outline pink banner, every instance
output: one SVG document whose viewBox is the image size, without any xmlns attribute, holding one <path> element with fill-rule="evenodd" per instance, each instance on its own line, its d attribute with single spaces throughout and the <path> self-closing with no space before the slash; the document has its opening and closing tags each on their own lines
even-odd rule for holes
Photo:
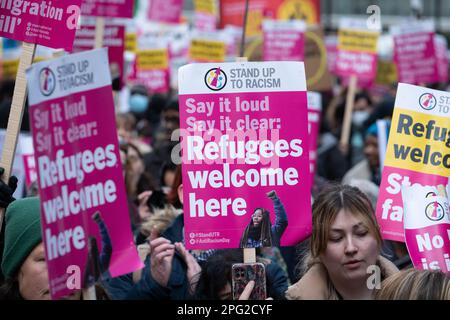
<svg viewBox="0 0 450 320">
<path fill-rule="evenodd" d="M 434 38 L 435 34 L 432 32 L 420 32 L 418 33 L 413 33 L 398 35 L 394 37 L 394 61 L 397 66 L 399 83 L 400 82 L 412 84 L 429 83 L 439 82 L 438 62 L 436 56 Z"/>
<path fill-rule="evenodd" d="M 86 16 L 112 17 L 115 18 L 132 18 L 133 16 L 134 0 L 82 0 L 82 7 L 81 5 L 82 14 Z"/>
<path fill-rule="evenodd" d="M 103 47 L 108 47 L 108 57 L 110 64 L 110 71 L 113 79 L 120 79 L 119 90 L 122 86 L 124 74 L 124 61 L 125 39 L 125 27 L 116 25 L 106 25 L 104 32 Z M 73 49 L 75 53 L 94 49 L 95 45 L 95 26 L 82 25 L 80 29 L 77 31 Z"/>
<path fill-rule="evenodd" d="M 436 225 L 422 228 L 412 229 L 405 229 L 405 238 L 409 254 L 415 268 L 421 270 L 425 269 L 434 270 L 441 270 L 446 273 L 450 273 L 450 223 L 446 223 L 444 224 Z"/>
<path fill-rule="evenodd" d="M 379 200 L 377 203 L 377 219 L 380 225 L 381 232 L 384 239 L 404 242 L 403 201 L 401 190 L 402 186 L 410 186 L 415 184 L 428 185 L 433 185 L 446 184 L 448 179 L 441 176 L 421 173 L 403 169 L 391 167 L 385 165 L 383 169 L 383 174 L 382 181 L 379 192 Z"/>
<path fill-rule="evenodd" d="M 25 179 L 26 186 L 29 187 L 33 182 L 37 180 L 37 167 L 36 169 L 34 154 L 23 154 L 22 157 L 24 165 Z"/>
<path fill-rule="evenodd" d="M 444 185 L 430 186 L 413 185 L 415 186 L 403 188 L 402 193 L 404 198 L 405 218 L 404 224 L 405 228 L 405 241 L 412 261 L 416 269 L 439 270 L 446 273 L 450 273 L 450 211 L 448 198 Z"/>
<path fill-rule="evenodd" d="M 308 142 L 306 82 L 303 62 L 282 62 L 260 63 L 245 63 L 191 64 L 180 69 L 179 80 L 180 117 L 183 161 L 182 165 L 185 230 L 186 245 L 191 249 L 227 248 L 295 245 L 310 235 L 311 228 L 309 154 Z"/>
<path fill-rule="evenodd" d="M 325 38 L 325 43 L 327 54 L 327 64 L 329 72 L 336 74 L 337 55 L 338 51 L 337 44 L 337 37 L 328 36 L 326 37 Z"/>
<path fill-rule="evenodd" d="M 448 131 L 450 120 L 448 113 L 450 96 L 447 92 L 401 83 L 398 86 L 394 110 L 392 119 L 378 199 L 376 216 L 384 239 L 404 242 L 404 205 L 406 200 L 402 195 L 402 188 L 418 185 L 427 186 L 447 185 L 447 181 L 450 174 L 450 155 L 448 151 L 450 147 L 450 138 Z"/>
<path fill-rule="evenodd" d="M 268 21 L 263 23 L 263 61 L 304 61 L 304 44 L 305 40 L 304 31 L 305 27 L 297 21 Z"/>
<path fill-rule="evenodd" d="M 444 83 L 448 83 L 449 78 L 448 71 L 449 64 L 448 57 L 448 47 L 446 38 L 440 35 L 436 35 L 435 38 L 435 43 L 436 55 L 438 63 L 439 81 Z"/>
<path fill-rule="evenodd" d="M 151 21 L 166 23 L 174 23 L 176 24 L 180 22 L 183 4 L 183 0 L 151 0 L 150 3 L 147 14 L 147 18 Z"/>
<path fill-rule="evenodd" d="M 34 43 L 53 48 L 61 48 L 71 52 L 80 11 L 81 0 L 61 0 L 56 2 L 36 0 L 23 1 L 3 0 L 0 3 L 0 37 L 8 38 L 31 43 Z"/>
<path fill-rule="evenodd" d="M 131 77 L 129 80 L 136 84 L 141 84 L 145 86 L 151 93 L 168 93 L 170 86 L 170 76 L 169 69 L 140 70 L 136 70 L 136 63 L 133 67 L 134 69 L 134 77 Z"/>
<path fill-rule="evenodd" d="M 377 55 L 372 53 L 341 50 L 338 50 L 336 64 L 336 74 L 345 77 L 349 77 L 352 75 L 368 79 L 375 79 L 376 74 L 377 62 Z"/>
<path fill-rule="evenodd" d="M 150 93 L 167 93 L 170 89 L 170 55 L 168 49 L 156 49 L 154 50 L 146 50 L 138 51 L 135 59 L 132 65 L 132 69 L 128 79 L 130 83 L 143 85 L 148 89 Z"/>
<path fill-rule="evenodd" d="M 309 144 L 309 158 L 311 178 L 311 187 L 314 182 L 314 176 L 316 171 L 317 153 L 317 139 L 319 132 L 322 107 L 321 97 L 320 93 L 314 92 L 308 92 L 307 99 L 308 97 L 308 122 Z"/>
<path fill-rule="evenodd" d="M 118 146 L 114 107 L 108 61 L 106 49 L 98 49 L 35 64 L 27 71 L 27 78 L 30 90 L 30 119 L 35 149 L 35 157 L 38 170 L 38 180 L 41 203 L 41 220 L 52 299 L 57 299 L 83 287 L 92 286 L 99 276 L 99 269 L 103 276 L 109 274 L 114 277 L 135 271 L 143 266 L 133 242 L 120 156 Z M 99 217 L 93 218 L 95 212 L 99 212 Z"/>
</svg>

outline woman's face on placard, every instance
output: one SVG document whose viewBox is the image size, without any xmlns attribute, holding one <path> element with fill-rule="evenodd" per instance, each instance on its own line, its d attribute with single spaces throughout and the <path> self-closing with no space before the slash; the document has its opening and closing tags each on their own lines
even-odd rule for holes
<svg viewBox="0 0 450 320">
<path fill-rule="evenodd" d="M 259 209 L 258 209 L 253 213 L 252 217 L 253 223 L 254 226 L 258 226 L 262 222 L 263 218 L 263 214 L 261 210 Z"/>
<path fill-rule="evenodd" d="M 325 251 L 320 257 L 332 279 L 341 279 L 341 281 L 362 279 L 367 277 L 367 273 L 368 267 L 375 264 L 380 251 L 379 246 L 375 237 L 364 222 L 363 218 L 358 214 L 354 214 L 346 210 L 341 209 L 330 227 L 329 237 Z"/>
</svg>

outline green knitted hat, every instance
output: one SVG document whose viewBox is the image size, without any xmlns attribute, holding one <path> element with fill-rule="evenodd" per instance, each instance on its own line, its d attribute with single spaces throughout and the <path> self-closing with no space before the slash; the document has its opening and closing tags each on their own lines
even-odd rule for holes
<svg viewBox="0 0 450 320">
<path fill-rule="evenodd" d="M 1 266 L 4 274 L 6 278 L 11 278 L 21 266 L 31 252 L 42 240 L 40 217 L 40 203 L 38 197 L 33 197 L 16 200 L 9 205 L 6 211 L 5 240 L 3 258 Z"/>
</svg>

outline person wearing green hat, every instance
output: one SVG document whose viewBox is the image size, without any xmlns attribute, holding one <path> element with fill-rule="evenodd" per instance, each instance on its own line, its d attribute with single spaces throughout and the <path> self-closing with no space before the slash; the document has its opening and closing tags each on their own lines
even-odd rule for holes
<svg viewBox="0 0 450 320">
<path fill-rule="evenodd" d="M 4 252 L 1 267 L 6 279 L 5 283 L 0 288 L 0 300 L 47 300 L 51 299 L 49 287 L 48 271 L 45 256 L 44 245 L 42 239 L 40 215 L 40 205 L 39 198 L 35 197 L 31 197 L 13 201 L 8 207 L 6 211 Z M 77 292 L 69 298 L 79 299 L 81 292 Z"/>
<path fill-rule="evenodd" d="M 47 268 L 41 232 L 39 199 L 36 197 L 16 200 L 9 205 L 6 211 L 5 228 L 4 252 L 1 267 L 6 280 L 0 291 L 0 299 L 14 299 L 37 300 L 50 299 Z"/>
<path fill-rule="evenodd" d="M 6 210 L 4 251 L 1 263 L 1 269 L 6 279 L 5 283 L 0 287 L 0 300 L 51 300 L 48 271 L 45 254 L 45 248 L 42 236 L 40 206 L 40 201 L 38 197 L 29 197 L 16 200 L 10 203 Z M 99 224 L 100 232 L 102 236 L 102 250 L 99 257 L 101 264 L 102 272 L 106 272 L 108 267 L 112 248 L 106 228 L 100 216 L 100 213 L 96 213 L 93 218 Z M 94 279 L 97 300 L 109 300 L 108 294 L 104 287 Z M 62 299 L 79 300 L 81 297 L 81 290 L 77 290 L 70 295 Z"/>
<path fill-rule="evenodd" d="M 47 267 L 42 239 L 40 219 L 40 209 L 39 198 L 33 197 L 16 200 L 11 203 L 6 210 L 4 250 L 1 267 L 6 280 L 5 284 L 0 288 L 0 299 L 5 299 L 46 300 L 50 299 Z"/>
</svg>

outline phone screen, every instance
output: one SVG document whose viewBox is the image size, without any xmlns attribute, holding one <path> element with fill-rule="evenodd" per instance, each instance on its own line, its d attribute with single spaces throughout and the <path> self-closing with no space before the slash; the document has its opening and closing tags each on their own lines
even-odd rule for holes
<svg viewBox="0 0 450 320">
<path fill-rule="evenodd" d="M 266 300 L 266 285 L 265 266 L 261 263 L 252 263 L 248 264 L 244 263 L 240 263 L 232 265 L 232 278 L 233 300 L 238 300 L 249 281 L 253 280 L 255 281 L 255 285 L 250 296 L 250 300 Z"/>
</svg>

